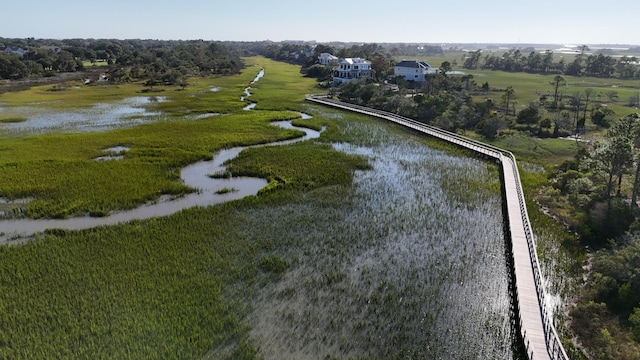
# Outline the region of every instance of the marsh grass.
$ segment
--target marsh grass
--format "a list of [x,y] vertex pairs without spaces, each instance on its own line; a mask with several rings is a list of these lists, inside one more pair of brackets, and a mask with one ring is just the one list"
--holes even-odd
[[217,194],[224,194],[233,192],[237,192],[238,190],[234,188],[231,188],[225,187],[221,189],[216,191]]
[[[267,282],[256,289],[258,298],[250,317],[252,339],[261,345],[261,354],[268,358],[284,357],[295,358],[459,358],[478,356],[485,358],[509,358],[511,344],[508,285],[497,169],[477,160],[461,158],[428,148],[417,141],[387,130],[384,126],[342,120],[340,125],[356,135],[352,143],[368,143],[377,145],[363,146],[345,142],[335,145],[341,152],[368,157],[373,170],[357,171],[353,188],[322,187],[305,193],[304,200],[250,211],[244,218],[248,223],[241,230],[247,237],[259,239],[265,250],[290,260],[291,266],[278,283]],[[440,185],[447,183],[469,184],[483,196],[477,197],[461,197]],[[479,304],[471,299],[483,298]]]
[[129,97],[139,96],[139,92],[143,87],[141,83],[131,83],[115,85],[105,85],[83,86],[81,81],[70,83],[59,91],[51,91],[51,85],[45,85],[33,87],[27,90],[16,92],[7,92],[0,95],[0,101],[2,101],[4,107],[10,108],[16,106],[44,107],[55,110],[74,109],[85,107],[89,107],[99,103],[107,103]]
[[[1,357],[19,356],[82,358],[98,353],[127,358],[170,357],[198,358],[208,354],[215,358],[256,358],[256,345],[248,340],[248,325],[241,319],[252,299],[249,293],[231,295],[231,288],[252,286],[264,274],[268,279],[285,274],[290,260],[268,251],[268,246],[261,246],[263,239],[246,236],[247,210],[258,208],[268,212],[272,204],[288,202],[300,195],[284,190],[263,198],[251,198],[214,207],[189,209],[170,217],[133,222],[129,224],[82,231],[52,230],[35,242],[24,246],[0,247],[0,275],[4,290],[0,296],[0,321],[3,325]],[[336,176],[332,181],[327,174],[322,174],[326,188],[345,187],[344,175]],[[299,164],[308,164],[307,151],[288,153]],[[323,172],[321,166],[310,166],[298,171],[310,174]],[[335,155],[339,153],[326,145],[310,149]],[[331,165],[336,168],[350,166],[353,162],[339,161]],[[329,174],[353,173],[354,169],[340,169]],[[265,160],[277,162],[276,157]],[[293,185],[297,178],[292,176]]]
[[7,117],[5,118],[0,118],[0,123],[19,123],[27,121],[27,119],[23,117]]
[[[273,121],[300,118],[299,114],[287,111],[253,111],[205,118],[198,120],[171,120],[149,123],[130,128],[97,133],[81,134],[48,134],[29,137],[11,137],[0,140],[0,197],[12,199],[32,196],[35,200],[27,205],[25,216],[37,218],[43,217],[60,218],[88,214],[107,214],[113,210],[130,209],[165,195],[177,196],[194,191],[180,184],[179,169],[198,160],[210,159],[214,152],[226,147],[260,144],[297,137],[299,132],[292,130],[284,130],[269,124]],[[130,148],[121,161],[96,163],[92,159],[103,155],[102,149],[116,145],[125,145]]]
[[[495,165],[427,147],[422,140],[396,126],[370,118],[288,101],[286,96],[268,94],[260,102],[281,101],[281,105],[263,104],[264,108],[302,110],[315,116],[307,122],[326,128],[319,139],[288,146],[253,148],[230,163],[235,173],[254,173],[269,178],[272,191],[213,207],[187,209],[171,216],[82,231],[52,230],[25,245],[0,247],[0,358],[89,358],[98,355],[115,358],[210,358],[221,359],[294,358],[511,358],[510,309],[500,201]],[[220,108],[229,107],[227,115],[186,121],[175,119],[102,133],[11,137],[0,139],[0,195],[12,198],[37,193],[38,214],[65,214],[108,211],[125,198],[140,202],[163,191],[188,191],[176,181],[177,169],[225,147],[263,143],[299,135],[268,124],[275,119],[300,117],[289,111],[242,111],[239,96],[257,71],[228,78],[203,80],[161,105],[174,114],[211,111],[209,96],[220,95]],[[300,79],[296,67],[252,59],[267,72],[263,81],[285,69],[288,76],[278,75],[270,92]],[[113,146],[129,147],[122,160],[99,163],[91,160]],[[92,201],[87,192],[98,192],[102,207],[84,205]],[[193,100],[194,111],[188,108],[189,91],[207,100]],[[477,191],[473,196],[465,196],[465,189]],[[209,86],[220,86],[220,92],[209,91]],[[105,175],[118,179],[111,183]]]
[[511,134],[508,133],[492,141],[486,141],[493,145],[513,152],[517,158],[544,164],[560,163],[565,160],[573,158],[577,152],[583,145],[573,140],[554,138],[543,139],[530,137],[520,134],[515,133]]
[[353,174],[351,169],[368,169],[369,165],[365,159],[361,157],[348,156],[341,152],[334,150],[330,145],[316,144],[309,142],[303,142],[287,146],[275,146],[247,149],[229,164],[227,170],[235,176],[246,176],[267,178],[270,182],[274,182],[298,188],[307,188],[311,189],[329,185],[336,181],[345,186],[351,183]]

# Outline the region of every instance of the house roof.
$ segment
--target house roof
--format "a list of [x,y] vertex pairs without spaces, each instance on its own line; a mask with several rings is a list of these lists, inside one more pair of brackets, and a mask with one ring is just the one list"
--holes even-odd
[[420,68],[425,69],[430,67],[429,63],[423,62],[419,62],[416,60],[404,60],[394,65],[397,67],[416,68]]
[[3,51],[7,53],[16,53],[21,55],[25,53],[26,51],[23,49],[19,47],[6,47]]
[[329,59],[337,59],[339,58],[329,53],[321,53],[320,56],[321,57]]
[[370,64],[371,62],[361,58],[346,58],[342,61],[345,62],[346,62],[350,64]]

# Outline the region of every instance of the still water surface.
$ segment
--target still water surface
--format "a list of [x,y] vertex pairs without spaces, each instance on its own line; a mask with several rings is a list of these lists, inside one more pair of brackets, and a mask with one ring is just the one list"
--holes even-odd
[[[395,134],[379,124],[364,124],[349,122],[343,131],[348,134],[363,134],[369,140],[360,144],[347,143],[333,144],[338,150],[367,157],[374,169],[356,172],[353,185],[338,196],[318,194],[319,201],[300,202],[242,213],[245,223],[238,231],[249,238],[272,239],[276,247],[272,251],[293,264],[281,278],[260,289],[253,303],[253,311],[248,318],[251,328],[251,337],[260,347],[261,355],[266,359],[374,358],[379,359],[417,358],[422,359],[512,359],[511,313],[498,170],[477,159],[455,156],[428,147],[410,136]],[[478,185],[494,183],[492,187]]]
[[0,123],[0,133],[15,135],[33,135],[54,132],[87,132],[106,131],[118,128],[135,126],[145,122],[156,121],[161,117],[161,113],[147,110],[147,106],[155,103],[167,101],[166,97],[158,96],[137,96],[128,98],[112,103],[100,103],[92,107],[88,108],[65,111],[53,111],[45,106],[28,106],[13,107],[3,106],[0,102],[0,115],[8,117],[14,116],[23,118],[27,121],[12,123]]

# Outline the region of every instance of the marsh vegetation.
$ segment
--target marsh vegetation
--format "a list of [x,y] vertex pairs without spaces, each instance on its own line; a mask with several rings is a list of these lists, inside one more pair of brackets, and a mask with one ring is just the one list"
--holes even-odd
[[291,264],[287,271],[260,291],[249,318],[252,325],[251,338],[261,345],[261,352],[268,358],[321,358],[325,356],[343,358],[501,358],[511,358],[510,302],[497,168],[478,160],[450,155],[427,147],[418,139],[395,133],[384,125],[349,122],[342,131],[362,136],[359,140],[335,144],[340,151],[367,157],[373,169],[357,172],[352,187],[344,189],[324,189],[308,195],[305,202],[274,207],[267,212],[253,210],[247,218],[247,236],[268,239],[272,243],[270,251]]
[[[325,129],[318,139],[278,147],[252,147],[227,164],[233,176],[250,175],[265,178],[268,184],[258,195],[208,207],[193,207],[172,215],[78,231],[51,229],[25,245],[0,247],[0,357],[39,358],[85,358],[97,355],[118,358],[365,358],[511,358],[512,333],[498,171],[494,164],[432,148],[423,137],[375,120],[302,104],[303,94],[313,92],[314,81],[301,78],[294,67],[256,58],[246,60],[259,65],[238,76],[218,79],[200,79],[192,89],[167,93],[167,100],[152,107],[171,119],[103,132],[2,137],[2,144],[0,195],[12,199],[34,196],[26,207],[26,216],[47,217],[80,215],[98,203],[104,211],[126,208],[123,197],[137,204],[160,195],[194,191],[180,182],[177,169],[210,157],[214,151],[296,137],[301,133],[269,125],[275,120],[290,119],[316,129]],[[251,87],[256,108],[245,112],[239,99],[245,86],[262,67],[266,76]],[[120,161],[94,161],[116,147]],[[194,120],[180,117],[214,112],[227,114]],[[97,180],[109,177],[120,187],[119,193],[107,182]],[[284,108],[314,115],[309,120]]]

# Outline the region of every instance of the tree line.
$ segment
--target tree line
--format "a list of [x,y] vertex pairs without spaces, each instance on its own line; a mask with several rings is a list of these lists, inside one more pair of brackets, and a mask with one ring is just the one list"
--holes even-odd
[[[29,38],[25,39],[8,39],[0,38],[0,49],[10,49],[0,52],[0,79],[17,80],[47,76],[53,76],[57,73],[81,71],[101,60],[110,66],[106,70],[111,81],[124,81],[146,79],[152,84],[160,83],[178,84],[189,76],[196,76],[237,73],[242,67],[240,56],[234,49],[220,42],[197,40],[189,41],[90,39],[47,40]],[[20,49],[23,53],[12,52],[11,49]]]
[[589,47],[584,45],[579,48],[572,62],[566,62],[563,56],[558,61],[554,60],[554,53],[550,50],[541,53],[532,49],[526,49],[522,51],[518,49],[509,50],[501,54],[490,53],[483,56],[482,49],[466,54],[463,59],[463,67],[467,69],[484,69],[499,70],[511,72],[525,72],[547,74],[562,74],[576,76],[609,77],[616,77],[624,79],[635,79],[640,78],[640,70],[638,66],[638,58],[634,56],[623,56],[618,59],[601,53],[597,54],[587,54]]
[[196,40],[190,41],[91,39],[71,39],[59,40],[27,38],[23,39],[0,38],[0,50],[16,48],[24,50],[22,54],[0,51],[0,79],[18,80],[48,76],[54,76],[58,73],[83,71],[100,62],[109,66],[105,71],[111,81],[147,80],[148,85],[165,84],[183,84],[187,76],[200,76],[212,74],[228,74],[238,72],[242,67],[241,56],[261,55],[276,60],[300,65],[304,74],[324,80],[331,79],[331,70],[318,65],[318,56],[325,51],[340,58],[361,57],[372,61],[373,74],[377,80],[391,75],[394,62],[393,57],[401,54],[418,54],[431,55],[443,53],[442,47],[433,45],[397,44],[319,44],[303,42],[280,42],[262,41],[256,42],[210,41]]
[[576,297],[575,305],[570,312],[574,330],[593,359],[640,359],[640,221],[638,217],[638,197],[640,190],[640,115],[635,113],[621,118],[609,129],[604,137],[591,146],[585,146],[576,154],[575,159],[563,162],[549,177],[552,190],[546,192],[545,196],[569,202],[565,209],[571,213],[564,219],[574,219],[572,229],[578,233],[583,243],[594,250],[588,258],[587,278]]

